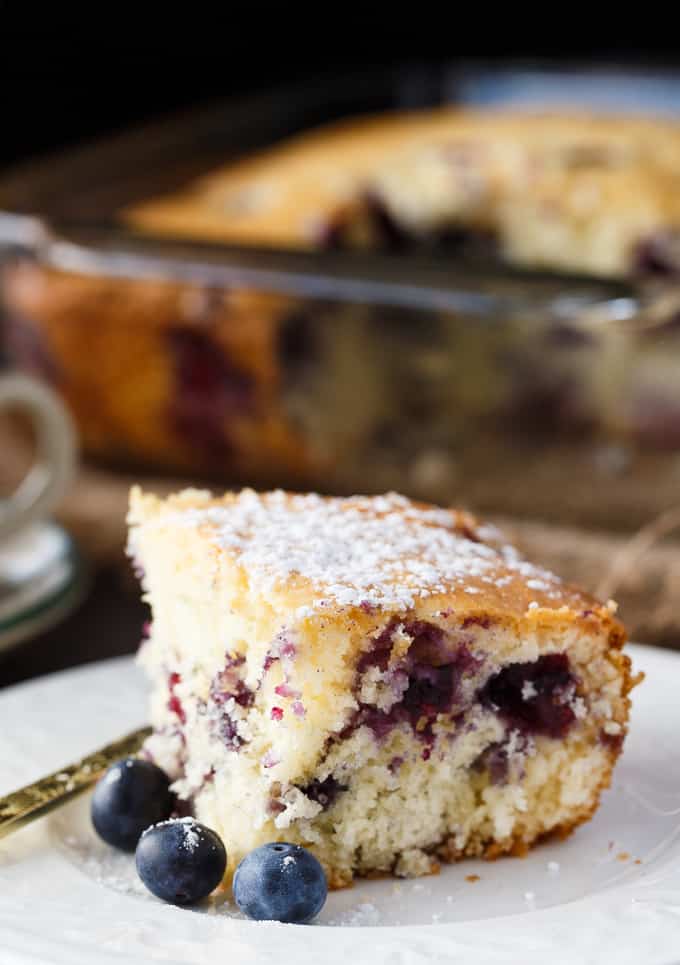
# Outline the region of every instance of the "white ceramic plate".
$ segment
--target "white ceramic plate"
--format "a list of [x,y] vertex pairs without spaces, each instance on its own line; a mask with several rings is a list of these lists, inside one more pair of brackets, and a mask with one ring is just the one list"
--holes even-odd
[[[88,800],[78,801],[0,843],[0,962],[4,965],[204,965],[317,964],[470,962],[557,965],[612,962],[622,965],[671,965],[680,959],[680,654],[631,646],[635,667],[646,671],[648,679],[635,693],[631,732],[613,784],[595,818],[565,842],[541,845],[526,859],[505,859],[492,863],[471,861],[444,867],[440,875],[415,881],[371,880],[331,896],[316,926],[291,926],[244,921],[227,901],[198,911],[167,907],[146,893],[135,877],[132,858],[112,852],[94,838],[87,819]],[[95,664],[19,686],[0,693],[0,794],[36,778],[144,722],[146,688],[130,658]]]

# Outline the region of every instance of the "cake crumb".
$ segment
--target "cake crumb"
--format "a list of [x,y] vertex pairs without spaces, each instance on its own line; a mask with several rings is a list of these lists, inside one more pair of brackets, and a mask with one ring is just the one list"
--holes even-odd
[[480,876],[476,874],[470,874],[465,877],[465,881],[472,883],[476,882],[480,880]]
[[617,860],[624,862],[628,861],[630,859],[630,855],[627,851],[622,851],[617,854]]

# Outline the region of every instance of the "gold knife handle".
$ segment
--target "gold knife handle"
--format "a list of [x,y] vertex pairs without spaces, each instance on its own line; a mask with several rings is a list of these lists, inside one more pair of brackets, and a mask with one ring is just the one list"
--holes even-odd
[[94,752],[81,760],[5,796],[0,799],[0,839],[39,818],[85,791],[98,780],[110,765],[121,758],[136,754],[152,729],[144,727]]

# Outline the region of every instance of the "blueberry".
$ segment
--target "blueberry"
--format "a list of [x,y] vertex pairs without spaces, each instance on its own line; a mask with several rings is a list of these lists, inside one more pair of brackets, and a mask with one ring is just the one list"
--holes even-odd
[[188,905],[199,901],[209,895],[221,881],[225,872],[227,857],[223,843],[215,832],[189,817],[166,821],[147,829],[142,836],[136,850],[136,867],[141,880],[152,893],[163,900],[178,905]]
[[173,797],[170,791],[168,777],[159,767],[149,761],[133,758],[127,758],[112,765],[96,785],[91,804],[91,816],[94,827],[100,837],[109,844],[122,850],[133,852],[143,831],[150,825],[168,818],[173,809]]
[[254,850],[241,861],[235,873],[233,884],[234,898],[241,911],[253,920],[272,920],[291,923],[306,923],[315,917],[324,905],[327,895],[327,881],[321,864],[311,853],[301,846],[288,843],[268,843]]

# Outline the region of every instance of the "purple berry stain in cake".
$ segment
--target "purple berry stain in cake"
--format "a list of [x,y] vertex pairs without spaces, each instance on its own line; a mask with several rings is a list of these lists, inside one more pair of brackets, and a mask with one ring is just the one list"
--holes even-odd
[[528,735],[541,735],[556,738],[564,738],[577,717],[568,702],[575,693],[577,679],[570,669],[569,660],[565,654],[547,654],[532,662],[511,664],[490,678],[481,690],[479,695],[481,702],[499,714],[509,727]]
[[296,648],[294,643],[290,640],[285,631],[282,631],[275,639],[268,651],[265,657],[263,665],[263,673],[267,673],[278,661],[286,662],[294,659],[296,655]]
[[315,779],[305,786],[300,789],[309,799],[320,804],[324,810],[330,808],[335,802],[340,794],[348,789],[348,785],[343,784],[331,775],[322,781]]
[[232,750],[237,750],[244,742],[238,731],[238,718],[230,712],[231,702],[244,709],[250,708],[254,700],[254,693],[244,682],[241,675],[241,669],[245,663],[245,658],[239,654],[227,654],[224,669],[217,674],[210,685],[210,701],[216,715],[218,733],[223,742]]
[[246,708],[252,705],[254,698],[253,691],[245,685],[240,673],[240,669],[245,663],[244,655],[227,655],[225,668],[216,675],[211,686],[211,696],[216,703],[224,703],[232,698],[240,706]]
[[[419,739],[429,747],[434,743],[435,737],[433,728],[439,714],[451,713],[460,697],[460,686],[464,677],[473,674],[481,665],[481,660],[473,656],[464,643],[450,644],[441,628],[423,621],[414,621],[399,625],[392,623],[375,638],[372,649],[363,655],[356,666],[359,680],[370,668],[377,668],[392,684],[397,699],[387,711],[361,702],[358,712],[344,733],[363,725],[370,727],[377,741],[383,740],[395,726],[407,722]],[[399,626],[412,641],[407,654],[390,669],[389,665],[394,635]]]
[[186,722],[186,715],[181,702],[175,691],[178,684],[180,684],[182,679],[180,674],[176,672],[172,672],[169,676],[168,681],[169,696],[168,705],[169,710],[177,716],[183,726]]
[[[275,686],[274,693],[284,700],[291,701],[291,710],[296,717],[303,718],[306,714],[306,710],[301,701],[301,692],[290,684],[290,664],[296,657],[296,647],[283,631],[276,639],[266,655],[263,665],[263,675],[269,672],[275,664],[281,665],[283,674],[283,682]],[[272,712],[272,719],[279,720],[282,718]],[[275,708],[279,711],[283,714],[283,708]]]
[[167,336],[174,367],[176,390],[170,404],[169,416],[177,434],[194,449],[213,455],[221,452],[228,455],[230,448],[227,425],[230,415],[247,413],[252,410],[254,390],[252,376],[238,369],[226,356],[220,345],[208,333],[188,328],[176,328],[169,331]]
[[300,692],[292,687],[286,682],[277,685],[274,690],[276,695],[284,698],[296,700],[300,698],[301,694]]
[[680,275],[680,232],[669,230],[661,230],[642,241],[636,246],[633,257],[633,273],[645,276],[654,275],[663,277]]

